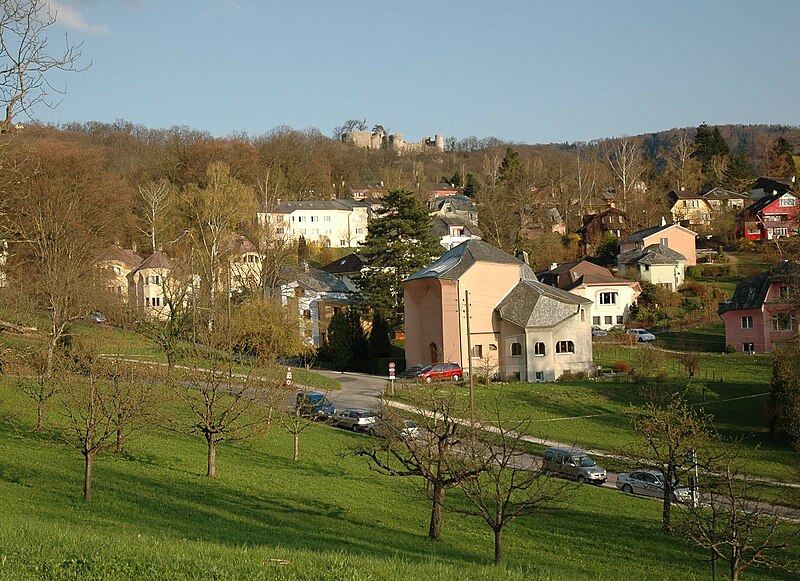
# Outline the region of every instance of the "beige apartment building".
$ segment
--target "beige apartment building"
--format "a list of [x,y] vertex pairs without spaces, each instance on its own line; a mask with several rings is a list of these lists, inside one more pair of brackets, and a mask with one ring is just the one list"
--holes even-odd
[[367,233],[371,206],[369,202],[349,199],[338,199],[327,201],[296,201],[279,203],[269,211],[258,213],[258,221],[271,227],[276,235],[284,237],[288,240],[297,240],[302,236],[307,242],[318,244],[324,247],[357,247],[365,241]]

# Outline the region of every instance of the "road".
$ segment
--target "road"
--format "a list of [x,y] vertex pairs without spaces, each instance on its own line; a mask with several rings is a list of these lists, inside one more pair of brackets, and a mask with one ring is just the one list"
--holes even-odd
[[342,386],[340,390],[328,392],[327,396],[337,409],[352,407],[365,408],[378,411],[381,406],[381,395],[388,380],[384,377],[348,372],[339,372],[314,369],[315,372],[339,381]]

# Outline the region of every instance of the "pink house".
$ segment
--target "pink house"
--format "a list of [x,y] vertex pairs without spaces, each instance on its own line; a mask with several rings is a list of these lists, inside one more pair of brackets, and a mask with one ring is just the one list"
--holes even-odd
[[620,240],[620,254],[636,250],[641,250],[656,243],[668,248],[684,256],[688,267],[696,264],[696,247],[695,240],[698,234],[677,224],[668,224],[662,223],[662,225],[650,227],[640,230]]
[[754,353],[767,353],[778,343],[795,337],[798,330],[796,307],[790,297],[792,290],[797,288],[797,281],[800,276],[800,268],[796,263],[782,261],[777,267],[738,284],[730,300],[719,305],[718,314],[723,320],[725,327],[726,345],[734,345],[739,352]]

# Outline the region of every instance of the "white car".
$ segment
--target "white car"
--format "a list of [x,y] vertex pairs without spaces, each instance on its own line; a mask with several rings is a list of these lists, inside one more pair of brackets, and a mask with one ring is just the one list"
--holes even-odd
[[635,329],[628,329],[626,334],[633,335],[637,335],[637,342],[653,342],[656,338],[653,334],[646,330],[641,328],[637,328]]
[[[661,472],[656,470],[641,470],[628,473],[619,473],[616,480],[616,487],[626,493],[631,494],[636,494],[658,498],[663,498],[664,494],[664,478]],[[692,492],[689,487],[679,486],[673,489],[673,501],[685,504],[690,504],[692,500]]]

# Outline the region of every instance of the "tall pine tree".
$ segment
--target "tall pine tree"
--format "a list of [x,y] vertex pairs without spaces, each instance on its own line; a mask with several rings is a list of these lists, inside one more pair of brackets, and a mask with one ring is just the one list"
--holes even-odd
[[391,331],[401,330],[403,326],[403,296],[401,280],[430,264],[443,250],[437,239],[431,233],[431,221],[426,207],[414,193],[403,189],[392,189],[383,200],[384,205],[369,225],[369,231],[361,253],[367,265],[356,282],[372,308],[378,310],[388,323]]

